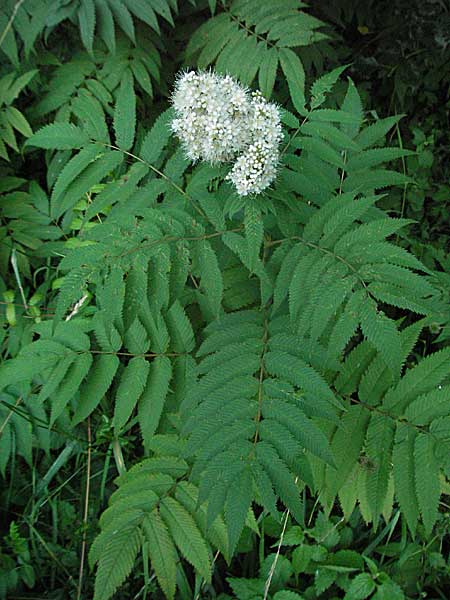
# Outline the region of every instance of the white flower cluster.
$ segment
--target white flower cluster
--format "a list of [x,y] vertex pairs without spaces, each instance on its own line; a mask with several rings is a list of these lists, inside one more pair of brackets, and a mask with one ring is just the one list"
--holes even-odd
[[246,90],[229,76],[221,77],[215,74],[206,72],[198,74],[192,71],[185,74],[178,79],[173,97],[173,104],[177,117],[172,122],[172,129],[182,141],[188,157],[194,161],[201,159],[213,163],[228,161],[234,158],[237,154],[249,141],[248,121],[250,109],[248,102]]
[[236,161],[227,177],[234,185],[239,195],[258,194],[270,185],[276,176],[276,168],[279,158],[279,145],[282,135],[278,108],[264,99],[260,92],[251,93],[229,76],[222,76],[206,72],[196,73],[192,71],[184,74],[177,80],[173,100],[176,117],[172,122],[172,128],[183,144],[188,158],[194,161],[203,160],[213,163]]
[[279,155],[279,144],[282,137],[282,133],[278,108],[272,103],[268,103],[260,92],[253,92],[251,102],[251,117],[249,121],[249,129],[251,133],[251,142],[237,159],[231,171],[226,177],[234,184],[239,195],[258,194],[270,185],[275,178]]

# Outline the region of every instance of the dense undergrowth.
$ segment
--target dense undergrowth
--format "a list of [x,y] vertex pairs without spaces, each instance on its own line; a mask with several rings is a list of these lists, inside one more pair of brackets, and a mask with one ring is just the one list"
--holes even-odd
[[[449,598],[450,568],[448,552],[450,477],[449,153],[448,142],[450,12],[444,3],[328,0],[307,5],[296,0],[190,0],[8,0],[0,9],[0,306],[2,363],[0,373],[0,599],[145,598],[268,600]],[[283,135],[276,181],[259,195],[238,195],[226,178],[230,164],[191,163],[170,127],[174,114],[170,99],[177,73],[188,68],[227,73],[280,106]]]

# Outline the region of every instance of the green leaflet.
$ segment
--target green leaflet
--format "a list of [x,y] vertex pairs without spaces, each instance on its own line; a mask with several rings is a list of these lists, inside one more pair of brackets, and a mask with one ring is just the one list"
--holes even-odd
[[261,212],[256,202],[249,201],[246,205],[245,210],[244,224],[245,228],[245,234],[248,246],[249,266],[252,272],[256,266],[256,265],[263,240],[264,227]]
[[96,21],[95,16],[95,7],[94,0],[82,0],[81,5],[78,11],[78,18],[81,38],[84,45],[91,55],[92,54],[93,48],[94,33]]
[[148,548],[151,562],[159,583],[165,595],[169,600],[174,598],[175,592],[176,570],[176,551],[172,540],[162,519],[157,511],[153,511],[143,519],[143,525],[144,532],[149,544]]
[[[359,147],[355,141],[342,131],[330,123],[309,121],[302,125],[301,130],[304,133],[308,135],[317,136],[322,139],[326,140],[338,149],[341,149],[358,151]],[[347,163],[346,168],[349,168]]]
[[422,395],[418,397],[410,403],[405,412],[405,416],[408,420],[417,425],[429,425],[434,419],[447,416],[448,411],[448,407],[450,399],[450,385],[438,385],[437,389]]
[[366,489],[367,499],[371,512],[373,521],[376,524],[383,509],[383,504],[387,495],[389,478],[392,448],[394,437],[394,424],[390,418],[382,415],[373,414],[371,418],[367,430],[366,449],[367,455],[373,464],[366,474]]
[[230,550],[233,553],[243,529],[253,497],[252,482],[252,475],[250,469],[244,469],[240,475],[233,481],[229,487],[225,507],[225,519],[227,524]]
[[121,3],[117,0],[108,0],[109,4],[111,8],[114,19],[118,24],[122,30],[130,39],[134,44],[135,40],[135,29],[133,20],[131,15],[126,5]]
[[342,73],[347,68],[347,64],[346,66],[339,67],[324,75],[315,81],[311,87],[310,93],[311,95],[311,111],[322,105],[326,99],[326,95],[330,92]]
[[315,370],[300,359],[285,352],[268,352],[265,356],[265,363],[267,368],[271,374],[285,377],[290,381],[306,391],[319,396],[331,404],[337,404],[340,406],[331,390],[322,378]]
[[26,143],[35,146],[42,148],[64,150],[80,148],[88,144],[89,138],[82,129],[70,123],[55,123],[44,126],[40,129],[29,138]]
[[178,548],[182,554],[199,572],[208,582],[211,577],[211,568],[208,551],[207,547],[192,517],[183,507],[180,503],[171,498],[165,498],[161,501],[160,508],[160,514]]
[[426,531],[430,534],[438,515],[438,506],[440,494],[439,476],[439,468],[434,454],[435,442],[433,438],[429,435],[423,434],[418,434],[415,440],[414,453],[415,487],[420,511]]
[[354,120],[351,124],[350,122],[341,124],[341,129],[353,139],[359,131],[363,120],[363,109],[361,100],[355,85],[351,79],[349,80],[347,91],[342,107],[342,111],[351,114]]
[[20,132],[23,136],[29,137],[33,134],[32,130],[27,120],[22,113],[14,107],[10,106],[5,109],[5,116],[10,126]]
[[[330,465],[334,467],[334,460],[326,437],[318,426],[311,420],[306,417],[300,410],[288,403],[280,399],[263,403],[263,413],[264,417],[272,418],[285,427],[292,434],[299,445]],[[279,441],[281,446],[283,442],[283,437]],[[276,431],[276,426],[272,428]]]
[[145,446],[147,446],[153,435],[156,431],[164,408],[164,404],[167,395],[172,374],[172,368],[170,360],[164,356],[159,356],[154,359],[151,364],[146,387],[139,401],[139,421]]
[[393,467],[395,486],[395,494],[410,530],[414,535],[419,515],[419,507],[416,493],[415,480],[414,449],[417,433],[413,428],[405,424],[398,424],[393,451]]
[[208,241],[199,241],[196,246],[197,258],[201,280],[201,285],[204,290],[209,305],[214,316],[219,315],[223,292],[223,287],[222,276],[216,255]]
[[346,165],[346,169],[349,171],[366,169],[380,164],[384,162],[390,162],[405,156],[410,156],[414,154],[413,152],[399,148],[377,148],[360,152],[353,157],[349,159]]
[[69,185],[68,182],[62,199],[61,195],[55,201],[52,193],[52,211],[56,217],[60,217],[63,213],[73,207],[82,197],[86,193],[95,185],[114,170],[122,161],[123,157],[121,153],[117,151],[107,151],[90,164]]
[[326,471],[326,485],[324,491],[328,502],[332,502],[335,496],[346,482],[358,460],[364,443],[369,416],[365,410],[359,406],[351,406],[341,419],[340,427],[336,431],[331,442],[331,449],[336,462],[336,467],[334,468],[327,466]]
[[259,71],[259,87],[264,96],[269,99],[272,93],[275,82],[278,64],[278,51],[274,48],[270,48],[264,55],[262,59]]
[[130,361],[124,371],[116,394],[116,399],[113,422],[116,435],[121,430],[128,420],[144,390],[148,375],[150,366],[148,361],[142,357],[133,357]]
[[177,299],[167,312],[166,320],[170,333],[171,342],[174,350],[181,353],[186,352],[190,352],[194,349],[195,341],[194,333],[191,322],[187,316],[185,311]]
[[293,476],[273,448],[265,442],[260,442],[256,448],[257,456],[262,466],[268,475],[277,493],[290,511],[298,523],[303,523],[303,506],[300,497],[300,493],[297,487]]
[[54,205],[62,196],[65,192],[67,188],[78,175],[90,164],[103,154],[100,146],[96,144],[91,144],[84,148],[66,164],[60,173],[56,182],[53,188],[51,200]]
[[55,366],[46,382],[42,387],[37,398],[37,402],[44,402],[48,398],[53,395],[65,376],[69,368],[76,358],[75,353],[70,353],[63,357],[61,361]]
[[55,392],[55,397],[52,403],[50,422],[51,426],[62,412],[71,399],[75,396],[82,382],[89,373],[93,360],[91,354],[87,353],[79,355],[71,365],[64,379]]
[[114,20],[111,10],[106,0],[96,0],[97,25],[99,34],[111,53],[115,53],[116,46]]
[[230,559],[230,552],[226,526],[224,520],[219,516],[216,520],[211,523],[207,524],[207,510],[205,506],[199,506],[198,499],[198,489],[193,485],[186,482],[180,482],[176,489],[175,496],[178,501],[188,510],[193,517],[200,530],[205,537],[213,546],[218,548],[228,562]]
[[397,124],[404,115],[396,115],[383,119],[381,119],[370,125],[359,133],[355,141],[363,149],[376,145],[377,141],[383,140],[385,136],[393,126]]
[[303,66],[297,55],[291,50],[287,48],[283,48],[279,50],[279,60],[287,81],[292,102],[295,108],[300,115],[305,115],[305,75]]
[[144,354],[149,351],[150,341],[145,328],[138,317],[136,317],[127,330],[124,336],[124,345],[131,354]]
[[429,391],[440,384],[449,373],[449,368],[450,348],[446,348],[442,350],[434,353],[422,360],[413,368],[408,370],[396,386],[390,389],[386,395],[383,404],[389,412],[396,414],[401,414],[413,399],[422,394]]
[[156,162],[170,138],[171,134],[170,126],[169,124],[173,117],[173,113],[172,109],[169,109],[160,115],[149,132],[145,137],[143,141],[139,155],[143,159],[148,163],[152,164]]
[[364,170],[352,172],[345,180],[343,187],[344,191],[354,191],[360,193],[366,193],[369,191],[376,189],[381,189],[393,185],[405,185],[413,181],[411,178],[398,172],[384,169],[386,170]]
[[298,141],[297,145],[303,150],[310,152],[314,154],[320,155],[321,159],[329,163],[338,167],[343,168],[344,164],[343,160],[339,153],[331,147],[331,146],[321,139],[306,137]]
[[394,322],[378,310],[374,302],[367,300],[362,310],[361,328],[365,337],[380,353],[383,357],[386,364],[392,372],[393,376],[397,379],[400,373],[401,364],[400,360],[401,354],[400,336]]
[[130,71],[126,70],[121,80],[120,87],[117,96],[116,104],[114,112],[114,127],[116,139],[116,143],[119,148],[127,151],[131,149],[134,141],[136,122],[136,97],[133,85],[133,77]]
[[115,536],[110,536],[106,548],[105,548],[99,561],[95,584],[95,589],[94,596],[95,600],[108,600],[127,577],[131,571],[140,546],[140,533],[134,528],[128,528],[117,532]]
[[359,322],[359,315],[365,298],[365,294],[364,290],[360,290],[353,294],[346,304],[333,326],[329,338],[327,356],[330,358],[334,356],[340,356],[345,347],[356,332]]
[[101,192],[97,194],[89,205],[85,215],[87,220],[98,214],[101,213],[116,203],[125,203],[137,190],[137,185],[148,172],[148,167],[141,163],[134,163],[126,173],[120,180],[107,183]]
[[286,297],[287,296],[289,283],[292,277],[298,261],[303,251],[303,245],[298,244],[291,248],[284,258],[277,277],[274,290],[274,304],[273,308],[275,312],[280,306]]
[[76,406],[72,422],[74,426],[87,418],[95,409],[107,392],[117,371],[120,362],[117,356],[105,354],[95,358],[90,373],[89,377],[83,384],[80,389],[80,396]]

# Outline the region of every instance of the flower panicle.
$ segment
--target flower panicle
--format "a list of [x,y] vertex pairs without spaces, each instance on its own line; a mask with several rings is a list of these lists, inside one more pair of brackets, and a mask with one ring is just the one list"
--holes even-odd
[[173,131],[179,138],[189,159],[194,162],[202,160],[215,164],[235,161],[226,178],[234,185],[238,195],[259,194],[271,184],[275,178],[279,155],[278,147],[282,137],[279,111],[276,105],[266,101],[260,92],[251,92],[230,76],[223,76],[210,72],[201,72],[189,71],[180,75],[177,79],[172,99],[175,115],[171,125]]

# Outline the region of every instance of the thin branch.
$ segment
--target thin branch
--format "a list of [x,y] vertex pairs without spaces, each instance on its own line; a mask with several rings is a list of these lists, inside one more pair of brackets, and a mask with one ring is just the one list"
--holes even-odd
[[[283,527],[277,548],[276,554],[269,572],[267,579],[265,583],[264,594],[263,600],[267,600],[269,593],[270,587],[279,557],[281,548],[286,530],[287,525],[290,514],[290,512],[287,508],[285,512]],[[295,483],[299,482],[298,481],[298,475],[295,479]]]
[[21,402],[23,397],[19,397],[16,401],[13,408],[11,408],[8,414],[3,422],[0,427],[0,438],[7,424],[11,418],[15,411],[15,409]]
[[85,497],[83,521],[83,532],[80,564],[78,585],[77,594],[77,600],[81,599],[84,566],[86,549],[86,538],[88,518],[89,500],[91,470],[91,427],[90,416],[87,420],[88,447],[87,452],[87,465],[86,480]]
[[0,37],[0,46],[1,46],[7,35],[12,26],[13,22],[20,7],[23,4],[24,0],[19,0],[15,5],[12,12],[9,20],[5,28]]
[[184,196],[190,201],[194,208],[202,217],[207,218],[207,216],[200,207],[196,205],[192,197],[169,177],[164,173],[155,167],[150,163],[139,157],[114,145],[96,141],[98,143],[106,147],[119,151],[135,160],[144,164],[159,176],[166,181],[172,185],[178,192]]

